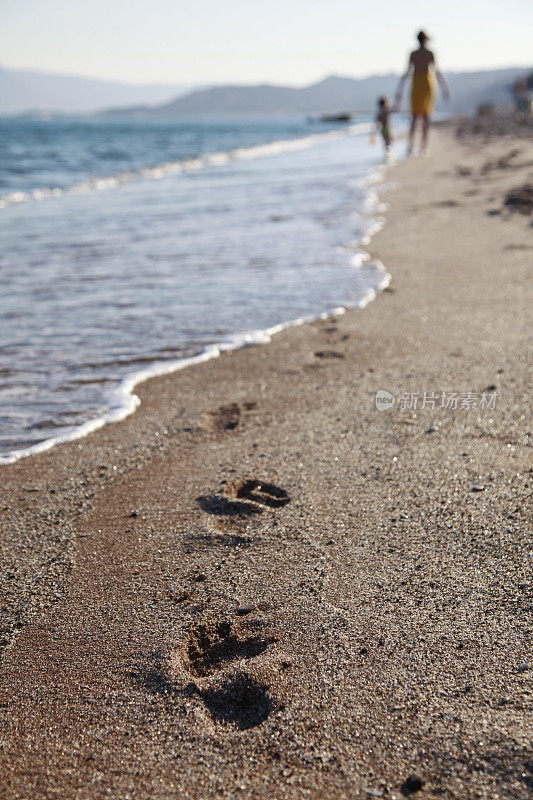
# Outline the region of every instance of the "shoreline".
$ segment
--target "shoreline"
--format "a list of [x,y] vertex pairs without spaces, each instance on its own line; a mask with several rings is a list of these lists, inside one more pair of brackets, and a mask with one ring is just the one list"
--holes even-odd
[[[121,380],[112,396],[122,398],[122,405],[113,405],[102,415],[86,422],[74,429],[70,434],[48,439],[24,449],[14,451],[9,455],[0,455],[0,468],[47,451],[57,446],[83,439],[107,425],[120,422],[135,412],[142,403],[134,391],[138,386],[155,378],[173,374],[183,369],[218,358],[224,353],[239,350],[246,347],[268,344],[275,335],[291,328],[333,318],[353,310],[362,310],[390,285],[391,277],[382,263],[378,260],[363,259],[365,265],[375,267],[378,272],[382,273],[383,278],[377,290],[369,289],[367,295],[355,305],[349,305],[332,308],[315,316],[309,316],[274,325],[270,328],[253,330],[248,332],[233,335],[232,339],[213,344],[194,356],[181,358],[167,363],[154,361],[154,366],[128,376]],[[361,241],[366,247],[370,243],[371,237],[381,229],[381,224],[375,233],[365,235]],[[369,255],[360,249],[361,256]]]
[[[289,328],[328,318],[353,309],[362,309],[389,285],[391,277],[381,262],[372,258],[361,248],[368,247],[372,239],[382,228],[385,223],[379,197],[379,187],[383,184],[389,165],[381,163],[369,168],[364,176],[357,180],[358,185],[366,188],[367,193],[363,203],[363,208],[358,214],[361,220],[367,219],[367,229],[360,240],[352,243],[357,250],[357,264],[350,263],[345,266],[347,270],[359,268],[364,264],[366,268],[372,267],[384,276],[377,290],[369,288],[366,295],[357,303],[328,309],[316,315],[311,315],[277,323],[265,329],[257,329],[231,334],[228,339],[211,344],[193,356],[180,358],[167,362],[154,361],[152,366],[124,376],[108,398],[109,408],[99,416],[86,421],[66,434],[49,438],[28,447],[13,450],[5,454],[0,453],[0,470],[5,466],[47,451],[57,446],[82,439],[107,425],[119,422],[135,412],[141,403],[135,392],[137,386],[156,377],[161,377],[218,357],[223,353],[253,345],[268,343],[274,335]],[[349,131],[332,131],[305,138],[342,138],[358,135],[353,129],[367,126],[366,122],[351,126]],[[268,148],[281,142],[275,142],[265,146],[255,146],[247,150]],[[300,145],[304,139],[286,140]]]
[[[482,152],[474,138],[456,141],[451,124],[434,130],[434,156],[402,163],[392,168],[402,185],[391,193],[386,226],[371,240],[371,256],[386,263],[393,283],[363,310],[283,330],[264,346],[244,348],[138,386],[142,404],[136,413],[89,436],[1,468],[0,543],[4,555],[2,628],[5,646],[0,677],[0,728],[4,742],[0,783],[6,797],[139,798],[308,798],[400,797],[413,772],[425,782],[420,797],[527,797],[532,685],[527,622],[531,584],[527,535],[529,348],[527,279],[532,243],[527,217],[504,212],[504,194],[530,174],[531,143],[520,140],[515,163],[500,167],[515,139],[491,140]],[[399,408],[402,394],[496,391],[496,409]],[[376,391],[390,391],[398,400],[389,412],[375,409]]]
[[153,166],[84,180],[62,188],[44,189],[18,190],[0,197],[0,211],[11,206],[29,202],[40,202],[70,195],[74,195],[91,191],[106,191],[136,180],[161,178],[194,171],[203,167],[213,167],[222,166],[231,161],[248,160],[285,152],[306,149],[310,141],[342,138],[371,132],[372,122],[359,122],[342,129],[335,128],[289,139],[277,140],[260,144],[233,148],[228,151],[208,152],[195,156],[187,157]]

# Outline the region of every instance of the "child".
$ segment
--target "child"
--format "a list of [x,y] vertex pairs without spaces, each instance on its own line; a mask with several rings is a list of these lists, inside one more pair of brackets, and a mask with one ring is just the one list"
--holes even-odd
[[376,116],[376,131],[380,132],[383,139],[386,154],[389,155],[391,146],[393,140],[390,130],[389,117],[392,110],[387,97],[383,96],[378,99],[378,112]]

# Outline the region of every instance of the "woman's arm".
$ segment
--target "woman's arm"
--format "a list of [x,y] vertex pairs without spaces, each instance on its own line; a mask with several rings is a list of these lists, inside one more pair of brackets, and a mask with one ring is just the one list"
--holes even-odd
[[434,55],[432,64],[442,93],[442,94],[444,100],[449,102],[450,96],[449,86],[445,75],[438,69]]
[[444,101],[450,101],[450,93],[448,83],[445,75],[436,69],[436,76],[440,86]]

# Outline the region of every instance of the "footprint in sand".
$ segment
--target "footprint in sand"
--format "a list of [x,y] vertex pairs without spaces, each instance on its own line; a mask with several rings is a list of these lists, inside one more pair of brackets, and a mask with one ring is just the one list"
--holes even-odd
[[268,676],[272,671],[272,664],[265,665],[260,658],[276,640],[275,637],[266,637],[250,631],[261,623],[254,622],[245,624],[228,620],[209,620],[193,627],[183,645],[171,654],[169,660],[170,676],[181,678],[188,676],[187,694],[199,696],[215,722],[230,724],[243,731],[261,724],[279,705],[268,683]]
[[[329,324],[322,327],[322,332],[330,336],[330,341],[335,341],[336,336],[335,338],[334,334],[338,334],[337,342],[339,343],[347,341],[350,337],[350,333],[340,334],[338,326],[333,324]],[[320,353],[327,352],[332,352],[330,351],[319,351]],[[315,352],[315,356],[322,357],[316,353]],[[343,354],[339,354],[340,357],[345,357],[341,355]]]
[[233,725],[242,731],[258,726],[266,720],[279,706],[271,694],[267,684],[257,681],[244,674],[239,674],[230,677],[221,685],[215,688],[201,690],[199,693],[213,720],[220,723],[225,723]]
[[195,500],[202,510],[208,514],[233,518],[242,518],[261,513],[262,509],[254,504],[229,499],[222,493],[215,493],[211,495],[202,495]]
[[243,625],[233,621],[224,620],[202,623],[197,625],[191,630],[188,638],[178,655],[184,668],[194,677],[205,677],[222,669],[226,664],[239,660],[252,658],[264,653],[275,640],[274,636],[265,638],[259,635],[248,635],[249,631]]
[[260,513],[265,508],[280,508],[289,503],[291,498],[285,490],[272,483],[260,481],[255,479],[246,479],[226,485],[224,489],[212,495],[197,497],[197,502],[205,512],[215,515],[245,517]]
[[221,406],[215,410],[204,413],[199,418],[198,423],[198,427],[203,430],[212,432],[233,430],[238,427],[242,420],[242,416],[256,407],[256,402],[246,402],[244,403],[232,403],[228,405]]
[[261,505],[273,508],[278,508],[283,506],[290,502],[290,498],[287,492],[274,484],[253,479],[249,479],[232,484],[226,488],[226,493],[232,494],[239,499],[245,499]]

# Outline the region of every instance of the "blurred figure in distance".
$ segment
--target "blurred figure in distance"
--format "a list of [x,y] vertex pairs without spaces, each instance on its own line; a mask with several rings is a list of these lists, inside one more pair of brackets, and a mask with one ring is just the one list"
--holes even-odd
[[415,135],[418,120],[422,122],[422,156],[428,155],[427,147],[431,113],[433,109],[435,93],[435,82],[433,73],[435,73],[445,100],[449,100],[449,88],[445,77],[437,68],[434,53],[426,47],[429,37],[422,29],[417,36],[419,48],[410,54],[407,70],[400,80],[395,101],[395,107],[399,108],[401,104],[404,85],[409,76],[411,76],[410,107],[412,120],[409,136],[408,149],[409,156],[413,151]]
[[378,111],[376,117],[376,132],[380,133],[383,140],[386,158],[390,155],[391,145],[393,140],[391,132],[389,119],[392,109],[391,110],[389,99],[385,96],[383,96],[378,99]]

